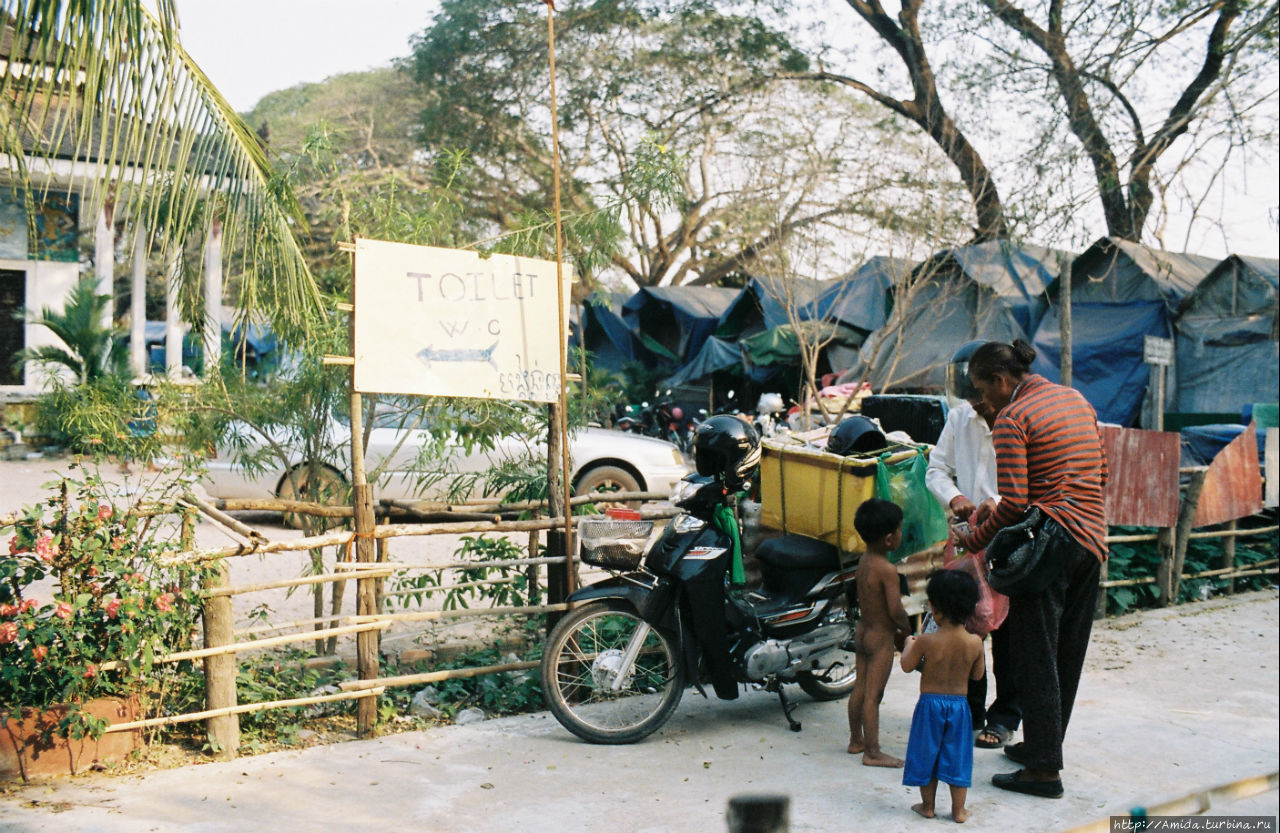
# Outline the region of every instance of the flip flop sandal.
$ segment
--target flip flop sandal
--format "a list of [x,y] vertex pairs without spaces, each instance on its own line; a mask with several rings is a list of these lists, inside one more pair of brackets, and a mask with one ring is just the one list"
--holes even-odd
[[[1013,738],[1013,731],[1002,726],[991,724],[978,732],[975,741],[976,748],[993,749],[1004,747]],[[996,740],[989,740],[992,736]]]

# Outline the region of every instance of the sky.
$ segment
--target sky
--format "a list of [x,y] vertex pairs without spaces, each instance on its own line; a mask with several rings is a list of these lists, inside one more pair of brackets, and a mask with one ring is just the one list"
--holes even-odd
[[409,39],[424,29],[435,4],[427,0],[273,0],[176,0],[181,43],[238,112],[247,112],[267,93],[308,82],[317,82],[337,74],[385,66],[410,52]]
[[[410,52],[409,38],[425,29],[436,6],[435,0],[241,0],[176,0],[182,44],[237,111],[247,112],[267,93],[308,82],[318,82],[334,75],[385,66]],[[1280,181],[1276,171],[1276,153],[1273,147],[1245,171],[1233,171],[1233,184],[1203,209],[1223,216],[1225,229],[1203,229],[1186,239],[1186,223],[1172,217],[1163,240],[1171,249],[1187,249],[1204,255],[1222,257],[1230,252],[1275,258],[1279,255]]]

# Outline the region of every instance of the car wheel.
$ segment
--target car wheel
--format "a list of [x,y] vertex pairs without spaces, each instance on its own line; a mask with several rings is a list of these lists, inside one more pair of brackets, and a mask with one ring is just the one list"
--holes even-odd
[[[294,468],[291,473],[283,478],[277,490],[277,497],[284,500],[311,500],[324,505],[338,505],[342,503],[347,493],[347,485],[344,477],[332,467],[322,465],[317,470],[317,489],[306,489],[309,468],[305,463]],[[306,517],[303,513],[285,512],[282,520],[287,527],[303,530]],[[317,516],[310,516],[316,530],[321,531],[340,524],[342,519]],[[301,497],[308,494],[319,496],[310,498]]]
[[[641,491],[641,487],[635,476],[622,467],[607,465],[599,465],[586,470],[578,479],[574,492],[575,496]],[[606,508],[610,506],[638,506],[640,501],[610,501],[606,498],[595,502],[597,506]]]

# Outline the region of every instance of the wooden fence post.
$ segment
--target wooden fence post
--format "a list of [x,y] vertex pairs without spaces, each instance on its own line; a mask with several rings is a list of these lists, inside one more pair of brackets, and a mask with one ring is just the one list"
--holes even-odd
[[1156,574],[1157,604],[1160,607],[1168,606],[1171,602],[1172,573],[1175,547],[1174,537],[1174,527],[1163,527],[1158,530],[1157,549],[1160,559]]
[[1201,468],[1191,472],[1181,503],[1175,537],[1174,555],[1170,578],[1169,603],[1176,603],[1179,593],[1182,573],[1191,530],[1208,469]]
[[789,798],[784,795],[744,795],[731,798],[728,805],[727,820],[730,833],[789,833]]
[[[1223,539],[1223,549],[1220,567],[1224,569],[1233,569],[1235,565],[1236,543],[1236,536],[1232,534]],[[1235,594],[1235,577],[1228,577],[1226,593]],[[1235,519],[1227,523],[1227,531],[1233,534],[1237,531],[1238,523]]]
[[[238,673],[238,657],[232,653],[207,657],[203,660],[204,664],[207,709],[212,710],[237,706],[236,680]],[[203,612],[204,646],[208,648],[229,646],[235,642],[232,597],[210,595],[204,602]],[[239,719],[235,713],[206,719],[207,734],[216,758],[224,761],[237,757],[240,742]],[[229,584],[229,572],[225,561],[220,560],[209,571],[205,583],[206,592]]]

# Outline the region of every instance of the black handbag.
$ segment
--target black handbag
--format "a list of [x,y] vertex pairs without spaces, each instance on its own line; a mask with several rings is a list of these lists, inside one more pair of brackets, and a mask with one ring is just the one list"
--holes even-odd
[[1031,506],[1018,523],[999,530],[989,543],[985,551],[989,569],[988,582],[993,590],[1008,596],[1021,596],[1044,591],[1061,570],[1061,560],[1047,556],[1047,551],[1057,525],[1038,507]]

